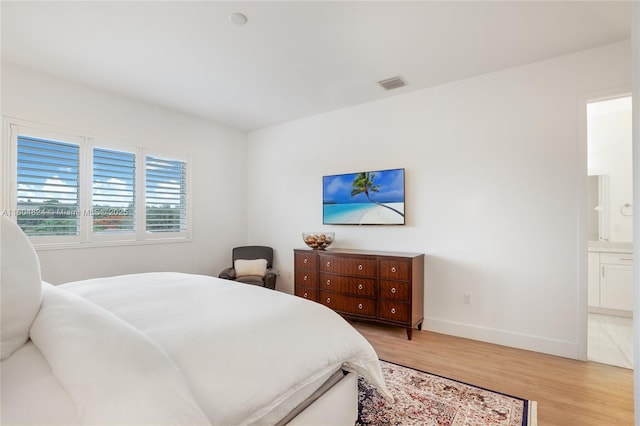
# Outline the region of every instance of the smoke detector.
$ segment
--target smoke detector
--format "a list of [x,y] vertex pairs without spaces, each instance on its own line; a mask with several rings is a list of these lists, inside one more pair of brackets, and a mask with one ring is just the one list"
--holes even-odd
[[243,14],[238,12],[234,12],[229,16],[229,20],[236,25],[242,26],[242,25],[246,24],[248,20],[246,16],[246,15]]
[[377,82],[383,89],[388,90],[396,89],[408,85],[408,84],[404,78],[400,76],[397,76],[386,79]]

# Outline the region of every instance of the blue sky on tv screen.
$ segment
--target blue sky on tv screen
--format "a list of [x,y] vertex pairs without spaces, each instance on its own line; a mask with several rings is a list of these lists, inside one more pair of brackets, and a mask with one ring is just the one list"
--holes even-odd
[[[404,202],[404,169],[392,169],[394,170],[374,171],[367,172],[376,176],[373,179],[374,185],[380,185],[377,192],[369,192],[370,198],[378,202],[386,203],[397,202]],[[335,175],[323,177],[323,203],[361,203],[370,202],[364,192],[352,197],[351,192],[353,188],[352,184],[355,177],[360,173],[351,173],[349,174]]]

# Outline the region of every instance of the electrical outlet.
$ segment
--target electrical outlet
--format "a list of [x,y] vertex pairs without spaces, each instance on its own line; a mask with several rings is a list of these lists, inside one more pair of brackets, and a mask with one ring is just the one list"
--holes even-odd
[[471,304],[472,302],[472,294],[470,293],[464,293],[464,304]]

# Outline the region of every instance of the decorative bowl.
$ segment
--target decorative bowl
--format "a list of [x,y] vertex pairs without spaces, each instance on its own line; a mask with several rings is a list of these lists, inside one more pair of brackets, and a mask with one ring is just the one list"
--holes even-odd
[[310,232],[306,233],[302,233],[303,240],[307,246],[313,249],[323,250],[332,244],[334,240],[335,234],[334,232]]

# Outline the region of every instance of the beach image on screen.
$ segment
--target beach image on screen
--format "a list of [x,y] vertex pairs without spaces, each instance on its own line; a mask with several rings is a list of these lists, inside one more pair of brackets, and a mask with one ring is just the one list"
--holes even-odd
[[393,170],[371,171],[327,176],[323,176],[323,224],[384,225],[401,225],[405,224],[404,211],[405,202],[404,189],[404,169],[391,169]]

